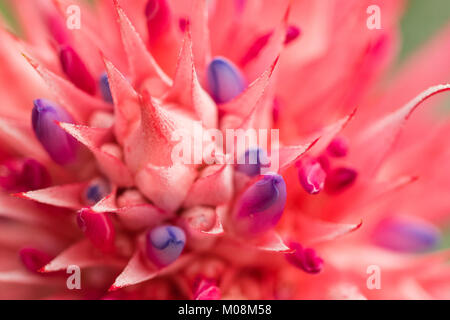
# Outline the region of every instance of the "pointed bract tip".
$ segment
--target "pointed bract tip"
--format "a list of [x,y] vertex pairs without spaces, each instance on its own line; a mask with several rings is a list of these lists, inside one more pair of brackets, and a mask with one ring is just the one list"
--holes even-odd
[[95,80],[78,54],[71,46],[67,45],[63,45],[60,49],[60,61],[62,68],[64,72],[72,83],[78,88],[91,95],[95,95],[96,91],[96,82]]
[[242,93],[246,88],[246,82],[243,76],[237,67],[230,61],[222,57],[215,57],[210,63],[207,69],[207,87],[210,94],[217,103],[225,103],[230,101]]
[[150,44],[154,44],[170,29],[171,23],[171,10],[167,0],[148,0],[145,9],[145,16],[146,18]]
[[44,268],[53,258],[45,252],[35,248],[31,248],[27,247],[28,248],[22,248],[19,252],[19,256],[23,264],[29,271],[33,272],[40,273]]
[[247,188],[240,196],[235,204],[232,218],[234,227],[237,234],[245,237],[260,234],[273,229],[280,220],[285,207],[287,195],[285,182],[282,176],[274,173],[270,173],[265,175]]
[[251,177],[256,176],[262,174],[263,168],[270,168],[270,160],[268,157],[266,152],[262,149],[258,147],[248,149],[242,156],[239,157],[236,166],[236,170],[247,175]]
[[279,120],[280,116],[281,109],[281,105],[279,99],[275,98],[273,101],[272,114],[272,118],[274,123],[277,124]]
[[297,27],[292,25],[287,28],[286,35],[285,43],[283,44],[287,45],[295,40],[301,35],[301,30]]
[[163,225],[149,230],[146,235],[146,254],[148,259],[158,267],[166,267],[176,261],[181,254],[185,246],[186,240],[185,232],[181,228],[170,225]]
[[73,119],[63,108],[49,100],[43,99],[38,99],[34,101],[34,107],[32,113],[32,126],[36,136],[53,161],[61,165],[65,165],[70,164],[76,161],[78,153],[79,145],[77,141],[63,130],[58,124],[58,122],[73,123]]

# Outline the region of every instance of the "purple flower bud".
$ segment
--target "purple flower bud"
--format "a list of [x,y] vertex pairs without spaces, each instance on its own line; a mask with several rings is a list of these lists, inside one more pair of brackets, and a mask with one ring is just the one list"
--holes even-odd
[[273,228],[279,222],[285,207],[287,195],[286,190],[286,185],[282,176],[277,174],[271,173],[264,176],[245,190],[237,201],[235,207],[233,214],[233,221],[236,232],[241,235],[248,236],[265,232]]
[[83,195],[83,198],[86,205],[91,206],[95,205],[97,203],[104,198],[109,194],[110,194],[111,190],[109,183],[105,180],[101,178],[97,178],[90,182],[88,186],[87,186]]
[[60,60],[63,71],[74,85],[81,90],[82,90],[91,95],[95,95],[96,91],[96,81],[92,76],[84,63],[74,49],[67,45],[61,46],[60,55]]
[[47,18],[47,27],[50,33],[56,41],[58,44],[62,45],[66,44],[70,42],[69,34],[67,29],[66,24],[64,19],[58,15],[49,15]]
[[236,170],[245,174],[251,177],[256,176],[262,174],[261,168],[270,168],[270,160],[267,155],[265,151],[260,148],[256,147],[250,149],[245,152],[245,154],[240,157],[236,166]]
[[347,140],[341,137],[337,137],[339,138],[336,138],[328,145],[327,150],[328,154],[333,157],[345,157],[348,153],[348,148],[349,148]]
[[299,168],[298,173],[299,180],[304,190],[310,194],[317,194],[324,189],[325,181],[327,175],[323,169],[319,161],[315,159],[311,158],[306,158],[297,164],[298,168]]
[[106,73],[103,73],[100,78],[99,82],[99,86],[101,91],[102,96],[104,100],[105,101],[112,104],[113,103],[113,99],[110,88],[108,77]]
[[341,167],[341,168],[334,169],[328,172],[325,184],[325,188],[327,192],[333,194],[341,192],[347,189],[353,185],[358,175],[357,171],[353,169]]
[[218,103],[226,103],[239,95],[246,89],[246,83],[243,76],[236,66],[230,61],[221,57],[216,57],[210,63],[207,70],[207,79],[209,92],[213,98]]
[[439,245],[441,238],[441,233],[436,227],[424,221],[415,221],[403,219],[396,219],[390,218],[385,220],[384,220],[376,227],[372,237],[375,244],[379,246],[390,250],[408,253],[416,253],[428,251],[434,249]]
[[286,32],[286,33],[285,46],[299,37],[301,33],[301,30],[297,27],[292,25],[290,26],[289,26]]
[[73,123],[72,117],[62,108],[56,104],[48,100],[42,99],[34,100],[34,107],[32,113],[32,126],[36,136],[52,159],[57,163],[61,165],[68,165],[76,160],[79,147],[78,142],[61,128],[60,128],[56,122],[62,122]]
[[285,256],[288,262],[306,272],[310,274],[317,274],[322,270],[323,266],[323,259],[319,257],[314,249],[310,248],[303,248],[298,242],[293,242],[289,245],[291,249],[295,250],[294,252],[285,254]]
[[164,267],[169,265],[175,261],[181,254],[184,248],[186,241],[186,237],[185,233],[181,228],[174,226],[169,226],[161,226],[154,228],[147,232],[146,237],[146,253],[149,260],[159,267]]

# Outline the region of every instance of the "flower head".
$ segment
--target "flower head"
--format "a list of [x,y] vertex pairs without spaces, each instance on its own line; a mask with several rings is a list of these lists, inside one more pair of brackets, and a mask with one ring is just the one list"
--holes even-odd
[[[384,28],[369,31],[365,17],[370,0],[348,0],[336,7],[332,1],[291,1],[123,0],[69,1],[81,9],[80,29],[67,28],[67,1],[9,1],[23,33],[18,38],[0,26],[0,209],[0,247],[5,248],[0,264],[0,299],[6,291],[9,298],[194,299],[218,299],[449,298],[447,254],[440,247],[448,214],[448,116],[438,121],[433,111],[434,96],[449,91],[450,68],[448,56],[450,36],[448,27],[426,48],[403,67],[390,70],[397,45],[398,23],[403,7],[403,1],[380,1]],[[65,290],[67,267],[81,267],[83,291]],[[367,267],[376,265],[383,269],[382,291],[367,288]],[[186,135],[192,157],[176,158],[180,131]],[[239,139],[239,133],[246,136],[243,148],[227,148]],[[38,281],[53,273],[52,281]]]

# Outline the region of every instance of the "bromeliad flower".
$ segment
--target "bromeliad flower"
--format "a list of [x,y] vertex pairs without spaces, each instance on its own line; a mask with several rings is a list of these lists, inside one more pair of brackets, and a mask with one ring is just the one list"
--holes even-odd
[[[389,81],[379,81],[392,61],[397,43],[397,25],[404,1],[386,1],[380,4],[383,15],[383,29],[368,30],[364,14],[371,1],[248,0],[244,1],[214,0],[97,0],[90,4],[76,0],[10,0],[20,26],[20,38],[0,28],[0,217],[0,298],[92,299],[233,299],[448,298],[448,251],[438,249],[448,217],[449,155],[447,151],[449,122],[432,116],[433,96],[449,90],[450,62],[448,58],[450,32],[448,28]],[[211,163],[198,148],[225,144],[214,139],[230,130],[267,132],[274,128],[281,142],[266,148],[249,142],[241,153],[229,148],[214,154],[224,160]],[[192,137],[193,162],[173,161],[177,143],[172,137],[181,130]],[[65,271],[70,265],[81,268],[83,290],[67,290]],[[376,265],[382,272],[382,290],[367,288],[367,267]],[[67,28],[67,7],[75,4],[81,9],[80,26]],[[195,136],[206,130],[215,130],[216,136]]]

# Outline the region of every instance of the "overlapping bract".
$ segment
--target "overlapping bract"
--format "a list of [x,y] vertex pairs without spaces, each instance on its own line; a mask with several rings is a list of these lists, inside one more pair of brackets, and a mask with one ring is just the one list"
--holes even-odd
[[[385,87],[376,84],[395,54],[397,24],[402,8],[402,0],[382,3],[384,29],[372,32],[366,28],[365,11],[370,1],[266,1],[146,0],[127,1],[98,0],[93,7],[80,1],[11,0],[24,33],[21,40],[0,28],[0,143],[0,216],[5,218],[0,222],[0,288],[8,288],[9,298],[208,299],[229,298],[271,299],[329,298],[448,298],[448,268],[443,264],[448,257],[447,251],[428,252],[438,244],[441,233],[436,229],[448,221],[448,154],[445,139],[450,126],[431,117],[431,105],[416,108],[435,94],[450,90],[450,85],[435,86],[450,80],[450,63],[444,52],[449,52],[450,34],[447,27],[425,51],[421,52]],[[221,163],[209,166],[172,162],[172,133],[181,128],[193,132],[200,128],[280,129],[281,144],[278,150],[257,151],[257,167]],[[83,292],[67,291],[62,273],[71,264],[83,269]],[[65,29],[64,13],[73,2],[82,9],[82,29]],[[378,265],[383,271],[383,291],[369,290],[366,285],[367,266]],[[274,169],[259,161],[277,152],[281,169],[259,177],[261,168]],[[412,256],[408,252],[428,251]],[[33,100],[36,116],[32,119]]]

